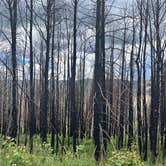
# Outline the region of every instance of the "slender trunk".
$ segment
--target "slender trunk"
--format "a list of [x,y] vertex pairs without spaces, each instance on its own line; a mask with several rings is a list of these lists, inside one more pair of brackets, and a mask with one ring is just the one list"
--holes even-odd
[[29,112],[29,124],[30,138],[29,136],[30,142],[30,153],[32,153],[33,147],[33,136],[35,132],[35,115],[34,98],[34,76],[33,78],[34,74],[34,67],[33,62],[34,64],[33,46],[33,39],[32,35],[33,31],[33,0],[31,0],[30,3],[30,33],[29,37],[30,43],[30,91]]
[[[51,95],[52,93],[51,98],[51,147],[53,150],[54,153],[55,137],[55,126],[56,128],[55,119],[55,81],[54,66],[54,46],[55,42],[54,44],[55,32],[55,13],[53,13],[53,23],[52,38],[52,43],[51,58]],[[55,1],[54,3],[54,10],[55,8]]]
[[159,16],[160,10],[160,4],[159,0],[157,0],[155,5],[155,19],[156,17],[155,21],[156,39],[156,68],[154,65],[154,82],[155,80],[153,89],[154,87],[153,100],[154,98],[153,103],[154,101],[151,111],[150,131],[151,137],[150,142],[153,159],[153,162],[155,162],[157,157],[157,148],[158,130],[159,113],[160,103],[160,99],[161,97],[160,92],[161,85],[160,87],[161,71],[161,47],[160,30]]
[[126,24],[125,26],[124,35],[123,42],[123,46],[122,59],[121,74],[120,90],[121,93],[120,98],[120,111],[119,124],[119,128],[118,143],[118,149],[122,148],[123,147],[124,135],[124,123],[125,107],[125,103],[124,105],[125,99],[125,85],[124,85],[125,83],[124,78],[125,80],[124,76],[125,78],[125,50],[126,34]]
[[133,68],[134,64],[133,65],[134,61],[134,53],[135,37],[135,31],[134,18],[133,20],[133,31],[132,44],[132,48],[130,56],[130,84],[129,99],[129,131],[128,146],[129,150],[131,150],[131,148],[133,141],[133,86],[134,70],[134,66]]
[[[115,43],[114,39],[115,41],[114,36],[114,32],[113,34],[112,41],[111,46],[112,46],[111,50],[110,63],[110,96],[109,100],[110,104],[110,115],[109,130],[109,137],[110,135],[110,138],[113,133],[113,126],[114,128],[113,124],[115,123],[116,123],[114,119],[115,115],[114,117],[113,102],[113,92],[114,76],[114,41]],[[114,123],[113,122],[114,120]]]
[[56,73],[56,153],[58,153],[59,145],[58,136],[59,138],[60,128],[60,104],[59,99],[60,101],[59,90],[59,72],[60,58],[59,60],[60,56],[60,48],[61,32],[61,25],[59,25],[58,32],[58,51],[57,62],[56,66],[57,64]]
[[143,124],[143,137],[144,135],[143,140],[143,158],[146,162],[147,158],[147,149],[148,133],[148,129],[147,114],[147,109],[146,94],[146,56],[147,40],[147,35],[148,19],[148,0],[147,1],[146,9],[145,24],[145,29],[144,44],[143,62],[143,121],[144,119]]
[[72,121],[71,119],[72,124],[71,124],[73,131],[73,150],[75,154],[76,150],[76,145],[77,129],[77,115],[75,99],[75,85],[76,69],[76,65],[77,43],[76,39],[77,37],[77,10],[78,0],[75,0],[74,3],[74,24],[73,31],[74,35],[73,42],[73,55],[72,59],[71,74],[71,108],[72,114],[71,112],[71,117]]
[[142,64],[141,59],[142,59],[141,56],[142,40],[142,32],[143,28],[142,21],[143,17],[142,12],[142,7],[143,9],[142,4],[143,6],[142,0],[141,0],[140,9],[140,21],[139,38],[139,45],[137,57],[136,61],[137,71],[137,80],[138,78],[137,83],[137,120],[138,136],[138,147],[140,155],[141,157],[142,155],[142,126],[141,109],[141,70],[142,72],[141,67],[141,62]]
[[[96,19],[96,43],[95,48],[96,52],[95,57],[94,79],[94,96],[95,94],[94,103],[94,133],[93,133],[95,145],[95,158],[98,162],[101,158],[101,150],[103,150],[104,157],[106,154],[107,140],[106,136],[107,130],[106,108],[105,101],[105,34],[104,25],[105,21],[104,16],[104,5],[105,7],[104,1],[97,0]],[[103,149],[101,149],[101,145],[103,142]]]
[[51,22],[51,15],[52,5],[51,0],[47,0],[47,12],[46,29],[46,34],[47,34],[45,42],[46,46],[46,50],[45,65],[43,76],[44,80],[43,83],[44,85],[42,94],[41,99],[41,110],[40,114],[41,120],[41,136],[42,142],[46,142],[47,140],[48,122],[47,123],[48,109],[48,83],[49,83],[48,79],[49,63],[50,46],[50,42]]
[[11,47],[12,55],[12,114],[10,128],[9,134],[11,137],[16,138],[17,134],[17,127],[18,129],[17,122],[17,66],[16,49],[16,37],[17,21],[17,0],[15,0],[13,1],[13,5],[12,7],[10,1],[9,3],[10,17],[11,29],[12,43]]

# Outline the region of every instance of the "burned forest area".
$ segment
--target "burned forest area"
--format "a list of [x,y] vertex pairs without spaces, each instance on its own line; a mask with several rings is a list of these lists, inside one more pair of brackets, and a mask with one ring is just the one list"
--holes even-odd
[[166,0],[0,0],[0,166],[166,166]]

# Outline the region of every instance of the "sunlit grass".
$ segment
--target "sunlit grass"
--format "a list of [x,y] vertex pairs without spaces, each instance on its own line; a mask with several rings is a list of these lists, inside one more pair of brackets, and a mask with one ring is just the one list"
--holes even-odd
[[[91,140],[87,140],[79,141],[80,145],[77,146],[77,153],[73,154],[72,150],[72,146],[70,147],[66,147],[65,149],[66,153],[62,153],[61,146],[59,146],[59,152],[58,154],[52,153],[52,149],[50,148],[50,144],[46,143],[42,144],[41,143],[39,136],[35,136],[34,139],[34,147],[33,154],[30,154],[28,144],[27,147],[23,146],[23,142],[24,136],[21,136],[21,142],[20,146],[15,145],[10,138],[6,139],[7,140],[0,139],[0,166],[96,166],[97,163],[95,161],[93,155],[94,157],[94,148],[93,141]],[[105,160],[104,157],[99,165],[102,166],[148,166],[155,165],[150,163],[150,159],[149,161],[145,163],[141,161],[140,157],[137,151],[137,146],[133,145],[132,151],[130,152],[125,149],[125,148],[119,151],[116,150],[113,144],[116,141],[112,140],[113,143],[108,145],[108,150],[107,157]],[[164,166],[164,161],[159,157],[156,163],[156,166]],[[48,143],[50,138],[48,136]]]

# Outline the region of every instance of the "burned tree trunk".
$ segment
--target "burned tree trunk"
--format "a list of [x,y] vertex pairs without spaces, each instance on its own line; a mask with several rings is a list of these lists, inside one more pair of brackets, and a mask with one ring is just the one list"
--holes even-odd
[[138,3],[140,18],[140,20],[139,25],[140,23],[139,32],[139,46],[136,60],[137,72],[137,120],[138,136],[138,147],[140,155],[141,157],[142,153],[142,125],[141,108],[141,77],[142,69],[141,64],[142,64],[141,60],[142,60],[141,56],[142,40],[143,24],[142,26],[143,22],[142,24],[143,18],[142,12],[143,8],[143,5],[142,0],[141,1],[139,5]]
[[11,120],[9,132],[9,135],[14,138],[17,136],[17,127],[18,129],[17,122],[17,66],[16,49],[16,38],[17,20],[17,8],[18,2],[19,1],[15,0],[12,2],[9,1],[8,4],[10,16],[11,35],[12,40],[11,44],[12,58],[12,105]]
[[143,159],[146,160],[147,160],[147,152],[148,130],[147,114],[147,109],[146,94],[146,55],[147,41],[147,37],[148,33],[147,35],[148,21],[148,13],[149,13],[148,9],[149,5],[148,0],[146,3],[145,18],[145,29],[144,44],[143,60]]
[[130,83],[129,98],[129,130],[128,145],[129,150],[131,150],[131,148],[133,141],[133,87],[134,71],[134,53],[135,37],[135,32],[134,17],[133,20],[133,32],[132,43],[132,47],[130,57]]
[[120,111],[119,124],[119,128],[118,143],[118,149],[119,149],[123,147],[124,135],[124,124],[125,108],[125,79],[124,81],[125,77],[125,50],[126,34],[126,24],[125,26],[124,35],[123,42],[122,59],[121,72],[120,93],[121,93],[120,97],[121,95],[120,100]]
[[[105,42],[104,25],[105,21],[103,20],[104,18],[104,1],[98,0],[97,0],[96,19],[96,49],[95,60],[94,79],[94,96],[95,94],[94,101],[94,131],[95,151],[95,158],[98,162],[100,160],[101,154],[101,144],[104,143],[104,148],[103,150],[105,156],[106,148],[106,137],[105,133],[107,132],[106,125],[106,115],[105,96]],[[102,140],[100,139],[102,135],[103,136],[103,143]]]
[[153,89],[152,98],[153,99],[152,103],[150,119],[150,145],[152,153],[153,158],[153,162],[155,162],[157,157],[157,149],[158,131],[158,125],[159,117],[160,105],[161,93],[160,95],[161,89],[161,83],[160,85],[161,79],[161,66],[162,62],[161,53],[161,47],[160,28],[160,2],[161,1],[157,0],[155,4],[155,37],[156,41],[155,46],[151,45],[151,47],[156,48],[155,51],[156,63],[154,63],[153,69],[154,71],[153,80],[150,80],[155,82],[151,85],[153,85],[151,88]]
[[33,0],[31,0],[30,3],[30,33],[29,37],[30,43],[30,91],[29,112],[29,126],[30,130],[29,128],[30,134],[30,151],[32,154],[33,146],[33,136],[35,132],[35,115],[34,98],[34,76],[33,78],[34,74],[34,63],[33,46],[33,40],[32,36],[33,30]]
[[76,145],[77,129],[77,117],[76,119],[77,115],[76,115],[77,113],[76,108],[75,91],[75,84],[76,70],[76,66],[77,50],[77,39],[76,41],[77,37],[77,10],[78,0],[75,0],[74,3],[74,24],[73,31],[74,35],[73,42],[73,53],[71,69],[71,85],[70,83],[71,87],[71,96],[70,94],[71,98],[71,123],[73,135],[73,150],[75,154],[76,151]]
[[110,135],[110,138],[113,133],[113,126],[114,128],[113,123],[114,125],[113,121],[115,121],[114,118],[115,118],[113,106],[113,94],[114,90],[113,92],[114,77],[114,44],[115,40],[114,37],[114,33],[113,31],[112,41],[111,45],[112,45],[111,51],[110,62],[110,89],[109,87],[110,93],[109,101],[110,105],[110,110],[109,125],[109,137]]
[[46,28],[46,33],[47,33],[45,42],[46,46],[46,51],[45,62],[45,66],[43,74],[43,76],[44,82],[43,80],[43,85],[42,90],[43,88],[41,99],[41,103],[40,120],[40,124],[41,130],[40,128],[42,142],[46,142],[47,140],[47,134],[48,126],[47,122],[48,110],[48,78],[49,62],[50,46],[50,42],[51,34],[50,36],[51,30],[51,16],[52,6],[52,2],[51,0],[47,0],[47,11]]
[[[55,71],[54,66],[54,47],[55,41],[54,43],[55,33],[55,13],[53,13],[53,22],[52,37],[52,43],[51,58],[51,147],[53,150],[54,153],[55,137],[55,126],[56,128],[55,119],[55,76],[54,69]],[[55,10],[55,3],[54,1],[53,9]]]

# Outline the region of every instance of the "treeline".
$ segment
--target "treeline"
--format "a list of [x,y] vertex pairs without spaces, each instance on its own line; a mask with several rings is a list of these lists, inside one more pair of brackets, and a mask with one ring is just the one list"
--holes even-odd
[[[1,0],[0,5],[1,9],[0,14],[1,22],[0,35],[1,43],[5,43],[6,47],[1,48],[0,61],[1,70],[0,83],[0,129],[2,136],[9,136],[16,139],[18,146],[20,143],[20,137],[23,133],[25,136],[24,144],[29,143],[30,152],[33,153],[33,135],[40,134],[41,142],[47,142],[47,135],[51,134],[51,140],[50,145],[55,153],[61,152],[65,153],[66,146],[70,146],[72,138],[73,153],[77,153],[77,145],[85,138],[94,139],[94,144],[95,158],[98,162],[102,156],[107,157],[107,146],[113,138],[117,141],[115,147],[119,150],[126,147],[132,151],[132,145],[137,142],[139,152],[142,159],[146,161],[150,151],[154,163],[160,150],[165,158],[166,151],[166,88],[165,90],[166,68],[165,62],[166,34],[165,24],[166,18],[166,0],[139,0],[133,1],[125,6],[119,7],[110,1],[100,0],[84,2],[80,0],[66,1],[46,0],[48,1],[36,0],[25,0],[25,2],[17,0]],[[87,71],[91,70],[91,66],[93,66],[91,74],[88,79]],[[92,59],[89,65],[88,58]],[[9,45],[9,49],[5,48]]]

